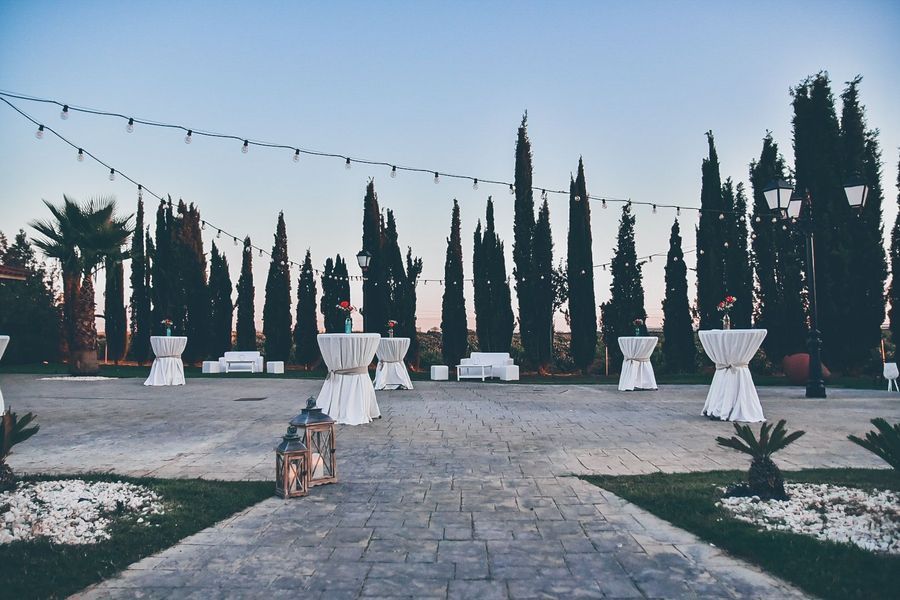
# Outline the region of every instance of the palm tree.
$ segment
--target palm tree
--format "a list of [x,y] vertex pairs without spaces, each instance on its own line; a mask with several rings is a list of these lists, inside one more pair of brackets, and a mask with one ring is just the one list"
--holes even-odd
[[92,199],[82,204],[64,195],[62,206],[56,206],[44,200],[53,219],[32,222],[31,226],[44,237],[33,241],[48,257],[60,260],[63,277],[65,335],[67,340],[70,370],[74,375],[88,375],[100,372],[97,357],[97,335],[95,323],[95,302],[93,276],[97,268],[106,258],[121,259],[125,258],[122,248],[127,242],[133,230],[131,223],[132,215],[122,218],[115,216],[116,204],[113,198]]
[[785,426],[786,422],[783,418],[774,427],[769,423],[764,423],[760,429],[758,440],[749,425],[734,424],[736,436],[729,438],[717,437],[716,442],[721,446],[733,449],[751,456],[752,460],[748,475],[748,492],[765,500],[770,499],[784,500],[788,498],[785,492],[783,476],[770,456],[783,449],[805,434],[801,429],[788,434]]

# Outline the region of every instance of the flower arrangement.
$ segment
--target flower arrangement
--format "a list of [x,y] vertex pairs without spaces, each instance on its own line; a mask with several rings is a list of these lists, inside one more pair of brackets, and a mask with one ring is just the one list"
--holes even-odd
[[173,322],[171,319],[165,318],[167,319],[163,319],[160,323],[165,327],[167,336],[171,336],[172,332]]
[[644,323],[643,319],[639,318],[635,318],[633,321],[633,325],[635,330],[635,336],[640,336],[641,334],[641,330]]
[[345,323],[345,334],[349,334],[352,333],[352,320],[351,315],[357,309],[353,306],[352,306],[348,300],[344,300],[339,302],[336,308],[344,312],[346,316]]
[[389,337],[393,337],[394,333],[394,327],[399,323],[395,320],[390,320],[387,322]]
[[736,297],[728,295],[717,305],[718,312],[723,313],[723,329],[730,329],[731,327],[730,312],[736,302]]

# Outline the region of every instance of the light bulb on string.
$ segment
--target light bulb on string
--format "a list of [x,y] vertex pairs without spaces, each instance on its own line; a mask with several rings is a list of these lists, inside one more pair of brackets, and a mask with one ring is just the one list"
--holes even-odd
[[580,202],[581,198],[579,195],[575,195],[574,198],[575,202]]
[[247,153],[249,152],[249,144],[248,140],[244,140],[242,148],[242,153],[246,154]]
[[473,180],[473,184],[472,186],[473,190],[477,190],[478,188],[478,179],[476,178],[474,179]]
[[83,149],[79,148],[77,154],[77,159],[80,163],[84,161],[84,153]]
[[652,207],[652,214],[657,214],[657,205],[653,204]]
[[35,134],[35,135],[37,139],[42,139],[44,136],[44,127],[43,125],[39,125],[38,129]]
[[296,163],[300,161],[300,151],[299,149],[295,149],[295,151],[292,161]]
[[514,195],[515,193],[515,189],[513,185],[514,184],[509,184],[509,191],[510,195]]
[[205,230],[206,228],[206,222],[202,220],[201,221],[201,230]]
[[260,248],[258,253],[259,257],[262,257],[263,253],[262,249]]
[[134,119],[130,117],[126,126],[126,131],[131,134],[134,130]]
[[192,140],[192,130],[188,130],[184,139],[185,144],[191,144]]
[[607,207],[607,203],[606,199],[602,199],[601,201],[601,205],[602,209],[606,209]]
[[64,105],[62,109],[60,114],[60,118],[63,120],[67,120],[69,117],[69,109],[68,105]]
[[680,216],[681,212],[681,208],[680,207],[676,207],[676,216]]
[[139,201],[142,200],[143,196],[143,188],[141,184],[138,184],[138,199]]
[[238,242],[238,239],[235,237],[233,237],[233,245],[237,246]]
[[542,189],[541,198],[543,201],[547,201],[548,197],[548,193],[547,193],[546,189]]
[[111,168],[109,174],[109,181],[114,181],[115,179],[115,170]]
[[436,170],[434,173],[433,183],[438,184],[439,182],[439,174]]
[[349,157],[347,157],[345,163],[345,169],[350,170],[351,168],[351,161]]
[[720,219],[718,220],[724,220],[725,218],[725,217],[724,213],[720,213],[718,218]]
[[392,166],[390,175],[392,178],[396,178],[397,174],[397,168],[394,164],[394,166]]
[[216,239],[221,238],[221,236],[222,232],[220,228],[217,232]]

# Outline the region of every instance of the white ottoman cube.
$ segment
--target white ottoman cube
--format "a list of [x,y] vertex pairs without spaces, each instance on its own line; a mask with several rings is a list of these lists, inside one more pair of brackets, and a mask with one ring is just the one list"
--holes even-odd
[[503,381],[519,381],[519,366],[515,365],[495,365],[493,368],[493,376]]
[[284,361],[267,361],[266,364],[266,372],[273,374],[284,374]]
[[442,365],[432,365],[430,373],[430,379],[435,381],[440,380],[444,381],[449,379],[449,367]]
[[222,372],[218,361],[203,361],[202,366],[202,373],[209,373],[213,374]]

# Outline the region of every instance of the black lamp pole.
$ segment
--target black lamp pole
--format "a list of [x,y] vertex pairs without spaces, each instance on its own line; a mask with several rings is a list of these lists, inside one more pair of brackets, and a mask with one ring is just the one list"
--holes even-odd
[[822,373],[821,350],[821,335],[818,329],[817,299],[815,265],[815,252],[813,202],[808,189],[802,199],[803,205],[803,215],[798,221],[805,235],[806,263],[808,277],[810,322],[808,338],[809,364],[809,370],[806,392],[806,398],[826,398],[826,389]]
[[363,331],[368,332],[369,330],[366,324],[367,322],[367,317],[365,311],[366,300],[368,293],[368,288],[366,275],[372,258],[372,254],[363,248],[357,255],[357,260],[363,274],[363,282],[362,286],[363,290],[363,302],[360,308],[360,312],[363,318]]

